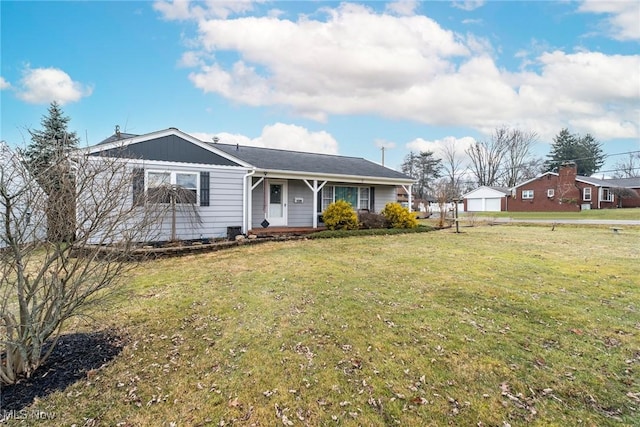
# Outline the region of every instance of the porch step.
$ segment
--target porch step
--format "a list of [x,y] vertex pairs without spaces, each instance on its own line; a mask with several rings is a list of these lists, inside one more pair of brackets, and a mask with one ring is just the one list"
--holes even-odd
[[305,235],[324,230],[327,228],[325,227],[320,227],[316,228],[308,227],[270,227],[266,228],[260,228],[252,229],[248,232],[259,237],[284,236],[298,236]]

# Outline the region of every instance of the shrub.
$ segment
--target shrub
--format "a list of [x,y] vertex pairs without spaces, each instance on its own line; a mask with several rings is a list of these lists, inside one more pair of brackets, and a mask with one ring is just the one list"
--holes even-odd
[[329,230],[350,230],[358,228],[358,218],[356,213],[348,202],[343,200],[339,200],[330,204],[322,215],[323,221]]
[[382,212],[382,214],[390,223],[393,228],[413,228],[417,227],[418,223],[415,215],[409,212],[408,208],[402,207],[399,203],[391,202],[386,204]]
[[390,227],[390,223],[388,222],[387,218],[380,214],[373,213],[366,211],[358,212],[358,220],[361,228],[366,229],[375,229],[386,228]]

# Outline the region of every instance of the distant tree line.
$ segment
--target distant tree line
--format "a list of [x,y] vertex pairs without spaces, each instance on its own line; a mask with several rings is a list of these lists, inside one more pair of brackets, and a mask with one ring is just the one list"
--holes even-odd
[[[589,176],[599,171],[604,163],[605,156],[599,143],[591,134],[581,135],[570,133],[568,129],[563,129],[554,137],[550,152],[545,159],[536,157],[532,153],[533,147],[539,138],[536,132],[503,126],[495,129],[488,139],[477,141],[464,151],[468,158],[468,164],[464,165],[456,150],[455,143],[445,146],[439,156],[434,151],[411,152],[405,157],[401,167],[402,172],[417,180],[413,192],[418,199],[437,199],[446,198],[450,201],[477,186],[495,186],[508,188],[548,171],[556,171],[564,163],[576,163],[578,175]],[[616,167],[624,172],[621,177],[640,175],[640,154],[630,155],[629,159]]]

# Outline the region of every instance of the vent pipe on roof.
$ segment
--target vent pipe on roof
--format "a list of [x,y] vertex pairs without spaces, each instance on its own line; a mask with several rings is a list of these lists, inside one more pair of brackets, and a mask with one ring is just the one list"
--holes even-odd
[[239,145],[237,142],[236,147],[236,151],[239,151]]
[[119,125],[115,125],[115,135],[117,140],[120,140],[121,138],[120,126]]

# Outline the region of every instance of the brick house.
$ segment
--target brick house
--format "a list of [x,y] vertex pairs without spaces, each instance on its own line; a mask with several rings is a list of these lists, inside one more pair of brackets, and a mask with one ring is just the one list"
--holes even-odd
[[542,212],[561,211],[575,211],[591,209],[603,209],[621,207],[640,207],[640,178],[610,179],[599,179],[577,175],[577,166],[573,163],[561,165],[558,172],[547,172],[512,188],[511,194],[508,198],[507,205],[507,211],[538,211]]

